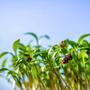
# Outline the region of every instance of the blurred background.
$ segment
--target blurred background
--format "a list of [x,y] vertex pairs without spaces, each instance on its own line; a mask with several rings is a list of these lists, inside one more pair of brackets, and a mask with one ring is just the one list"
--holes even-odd
[[[12,50],[12,44],[16,39],[21,38],[22,40],[22,42],[27,43],[30,38],[29,36],[24,36],[24,33],[27,32],[33,32],[40,36],[40,35],[47,34],[51,37],[51,39],[48,43],[48,41],[42,42],[45,43],[54,44],[58,43],[62,40],[66,39],[77,40],[79,36],[80,36],[83,34],[90,33],[90,0],[0,0],[0,53],[7,50]],[[7,90],[7,89],[9,86],[5,80],[1,78],[0,79],[0,89],[3,90]],[[10,90],[12,90],[11,88]]]

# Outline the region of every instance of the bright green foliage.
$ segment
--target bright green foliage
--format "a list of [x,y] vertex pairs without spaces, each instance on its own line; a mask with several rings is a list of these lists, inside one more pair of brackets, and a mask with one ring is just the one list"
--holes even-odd
[[4,68],[7,62],[7,58],[5,58],[2,63],[2,68]]
[[17,50],[19,45],[20,39],[16,40],[13,44],[13,50],[16,54],[17,52]]
[[4,52],[0,54],[0,58],[1,58],[7,54],[8,54],[8,52]]
[[0,58],[4,58],[6,54],[10,54],[12,56],[11,58],[12,64],[11,62],[10,68],[5,68],[5,66],[7,59],[4,59],[3,63],[2,61],[2,66],[0,70],[0,74],[1,73],[5,72],[7,76],[6,75],[7,79],[10,75],[12,77],[15,82],[15,86],[19,88],[21,90],[33,90],[33,86],[35,89],[36,90],[89,90],[90,86],[90,48],[90,44],[87,40],[83,39],[85,38],[90,35],[90,34],[86,34],[80,37],[77,42],[70,40],[67,39],[62,41],[60,44],[57,44],[50,47],[45,48],[41,45],[39,44],[39,40],[44,37],[48,39],[49,39],[49,36],[45,35],[39,37],[35,34],[31,32],[29,32],[25,34],[32,35],[36,40],[37,45],[33,46],[31,44],[25,45],[24,44],[20,42],[20,39],[16,40],[13,44],[13,49],[14,53],[9,52],[5,52],[0,54]]

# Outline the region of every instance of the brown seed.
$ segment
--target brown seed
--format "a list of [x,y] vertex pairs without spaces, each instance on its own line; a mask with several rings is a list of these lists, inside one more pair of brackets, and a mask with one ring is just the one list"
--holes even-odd
[[64,58],[62,62],[64,64],[68,63],[68,59],[66,58]]
[[62,48],[66,47],[65,46],[65,42],[63,41],[61,41],[60,46]]
[[85,52],[88,54],[90,54],[90,51]]
[[68,63],[68,60],[72,60],[72,56],[73,55],[69,54],[65,56],[62,62],[64,64]]
[[29,62],[33,59],[29,56],[31,55],[25,54],[25,59],[28,63]]
[[66,54],[66,58],[69,60],[72,60],[72,56],[73,55],[69,54],[67,56]]
[[32,59],[31,57],[28,57],[26,61],[30,62]]
[[62,63],[64,64],[69,63],[65,60],[63,60]]

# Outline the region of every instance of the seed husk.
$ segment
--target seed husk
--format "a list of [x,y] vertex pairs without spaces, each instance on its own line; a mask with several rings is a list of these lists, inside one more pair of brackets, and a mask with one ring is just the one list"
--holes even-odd
[[65,58],[69,59],[67,60],[72,60],[72,55],[70,54],[66,55]]
[[64,41],[61,41],[60,46],[62,48],[64,48],[66,46]]

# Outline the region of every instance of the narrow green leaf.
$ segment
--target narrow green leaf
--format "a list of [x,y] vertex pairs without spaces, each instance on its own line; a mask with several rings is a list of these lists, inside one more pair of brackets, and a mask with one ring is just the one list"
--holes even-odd
[[77,47],[77,43],[76,42],[71,40],[67,40],[67,41],[69,44],[70,45],[74,48]]
[[0,74],[1,73],[5,71],[9,71],[8,70],[7,68],[1,68],[0,70]]
[[3,60],[2,64],[2,68],[4,68],[6,64],[7,60],[7,58]]
[[19,43],[19,48],[21,51],[25,51],[26,49],[27,48],[23,45],[25,44]]
[[78,44],[80,44],[81,41],[85,38],[89,36],[90,36],[90,34],[85,34],[81,36],[78,40]]
[[42,35],[41,37],[40,35],[40,39],[45,38],[49,40],[51,38],[47,35]]
[[34,37],[36,41],[37,44],[39,44],[39,40],[37,35],[35,33],[31,32],[28,32],[24,34],[29,35],[30,35]]
[[85,48],[80,48],[80,50],[89,50],[90,52],[90,48],[88,47],[83,47]]
[[4,52],[0,54],[0,58],[1,58],[7,54],[8,54],[8,52]]
[[36,78],[36,74],[37,75],[35,67],[32,67],[31,70],[32,75],[33,79]]
[[9,76],[10,74],[15,81],[15,84],[21,89],[19,90],[23,90],[22,86],[21,85],[21,80],[20,82],[21,78],[18,73],[17,73],[13,71],[9,71],[8,74]]
[[16,40],[13,44],[13,49],[15,53],[16,53],[19,46],[20,39]]

